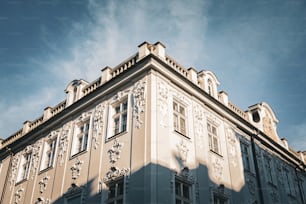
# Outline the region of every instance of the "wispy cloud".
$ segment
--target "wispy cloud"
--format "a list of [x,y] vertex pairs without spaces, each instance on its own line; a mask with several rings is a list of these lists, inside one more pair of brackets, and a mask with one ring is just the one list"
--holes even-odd
[[288,132],[292,133],[291,134],[287,136],[288,141],[289,145],[290,146],[294,148],[296,150],[305,151],[306,143],[306,122],[305,122],[297,125],[292,125],[288,127],[289,129],[289,131]]

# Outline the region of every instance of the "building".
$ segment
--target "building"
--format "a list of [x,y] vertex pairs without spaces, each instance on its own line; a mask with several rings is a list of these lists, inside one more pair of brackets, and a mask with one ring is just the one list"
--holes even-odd
[[159,42],[152,44],[145,42],[138,46],[138,52],[114,68],[104,67],[99,78],[91,83],[81,80],[74,80],[66,88],[67,98],[56,106],[45,108],[42,116],[35,120],[24,122],[23,128],[8,138],[1,141],[0,152],[1,169],[0,174],[0,203],[29,204],[66,203],[64,204],[97,203],[119,204],[156,203],[238,204],[306,203],[306,152],[297,152],[290,148],[286,139],[280,139],[276,130],[278,121],[270,106],[266,103],[259,103],[249,107],[247,111],[243,111],[230,102],[227,93],[223,91],[218,92],[219,81],[212,71],[197,71],[193,68],[185,69],[165,53],[165,46]]

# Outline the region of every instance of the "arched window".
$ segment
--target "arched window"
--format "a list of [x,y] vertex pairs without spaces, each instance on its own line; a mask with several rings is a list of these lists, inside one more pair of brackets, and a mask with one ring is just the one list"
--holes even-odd
[[211,80],[212,79],[208,79],[207,84],[208,82],[208,94],[212,96],[214,95],[213,84]]

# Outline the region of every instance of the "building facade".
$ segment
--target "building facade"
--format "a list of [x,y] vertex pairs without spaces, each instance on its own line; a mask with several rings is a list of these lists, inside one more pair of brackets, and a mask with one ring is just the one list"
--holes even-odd
[[114,68],[106,67],[101,71],[101,76],[91,83],[81,80],[74,80],[66,88],[67,98],[56,106],[45,108],[42,116],[35,120],[24,122],[22,129],[6,139],[0,141],[0,203],[9,204],[46,204],[53,203],[74,204],[97,203],[118,204],[159,203],[187,204],[191,203],[202,204],[210,203],[217,204],[260,204],[283,203],[301,204],[306,203],[306,152],[297,152],[290,148],[286,139],[280,139],[276,131],[278,121],[271,107],[266,103],[256,104],[243,111],[230,102],[226,92],[218,90],[219,82],[213,72],[206,70],[198,72],[193,68],[185,69],[165,53],[165,46],[159,42],[152,44],[145,42],[138,46],[138,52]]

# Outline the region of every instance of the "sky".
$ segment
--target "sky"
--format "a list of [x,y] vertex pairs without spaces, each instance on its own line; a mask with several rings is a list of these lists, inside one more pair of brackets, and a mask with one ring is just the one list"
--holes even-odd
[[166,45],[166,53],[186,68],[193,67],[199,70],[209,70],[215,73],[221,84],[219,89],[227,92],[231,101],[243,110],[256,103],[267,102],[272,108],[279,121],[277,128],[280,138],[286,137],[290,146],[296,150],[306,150],[306,41],[306,0],[251,0],[185,0],[157,0],[153,1],[135,0],[0,0],[0,138],[6,138],[22,128],[23,122],[27,120],[34,120],[42,115],[45,107],[49,106],[53,107],[65,99],[65,88],[73,79],[83,79],[90,82],[98,78],[103,67],[108,66],[113,67],[137,52],[137,46],[145,41],[152,43],[159,41]]

